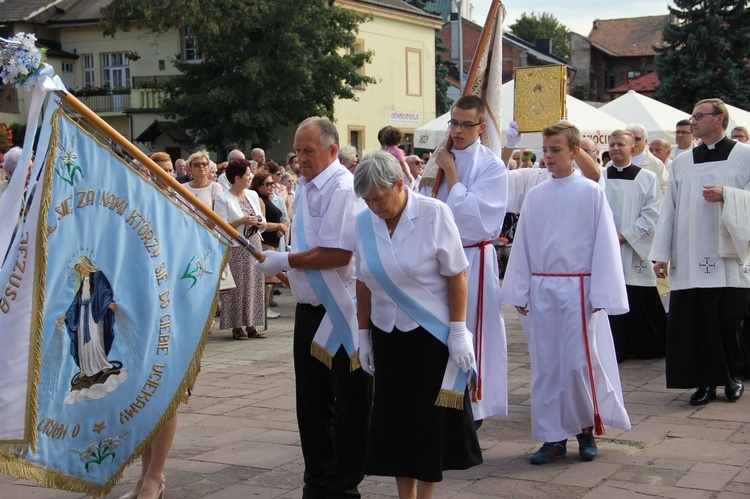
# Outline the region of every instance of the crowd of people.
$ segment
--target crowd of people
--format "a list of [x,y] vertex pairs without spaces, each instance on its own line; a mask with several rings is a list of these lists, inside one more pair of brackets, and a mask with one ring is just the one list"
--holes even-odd
[[[264,323],[275,317],[273,277],[286,272],[296,304],[293,347],[297,417],[305,466],[303,498],[359,497],[358,486],[365,474],[394,476],[400,498],[431,498],[445,470],[466,469],[483,462],[477,434],[484,418],[508,414],[507,351],[502,303],[513,306],[521,318],[531,357],[531,423],[533,439],[543,444],[529,459],[538,466],[567,455],[567,440],[575,435],[581,460],[590,461],[599,456],[595,438],[607,427],[630,429],[617,364],[631,358],[666,358],[666,387],[695,390],[687,402],[698,407],[716,399],[719,385],[730,402],[741,398],[750,369],[750,261],[750,212],[750,149],[747,128],[735,127],[727,138],[728,112],[721,99],[699,100],[689,119],[676,122],[674,150],[665,139],[649,140],[647,130],[637,123],[611,133],[605,159],[591,139],[565,120],[544,129],[541,157],[516,149],[522,135],[512,123],[500,158],[481,143],[487,113],[482,99],[465,95],[451,106],[450,143],[431,154],[407,156],[399,146],[403,137],[395,127],[384,127],[379,134],[382,149],[359,158],[355,147],[340,147],[337,129],[327,118],[308,118],[296,128],[293,150],[280,165],[255,148],[249,161],[239,149],[230,152],[226,162],[216,165],[205,150],[175,161],[162,151],[150,158],[263,252],[263,263],[236,246],[228,264],[236,286],[221,296],[221,327],[238,340],[265,338]],[[176,427],[176,415],[143,455],[141,477],[125,498],[158,496],[164,489],[163,467]],[[501,238],[512,249],[501,281],[496,248]],[[14,148],[3,155],[6,174],[12,175],[18,155]],[[423,178],[428,160],[442,172],[442,180]],[[149,177],[148,169],[132,163],[134,169]]]

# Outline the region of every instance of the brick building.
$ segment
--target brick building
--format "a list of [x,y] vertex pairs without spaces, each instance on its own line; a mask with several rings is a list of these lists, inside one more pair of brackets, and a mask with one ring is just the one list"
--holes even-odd
[[595,20],[588,37],[575,33],[571,33],[571,64],[577,71],[571,83],[570,93],[578,98],[601,102],[611,100],[630,89],[635,89],[642,93],[652,92],[659,81],[652,76],[644,78],[648,74],[655,72],[655,48],[662,45],[662,29],[671,20],[669,15],[604,20]]

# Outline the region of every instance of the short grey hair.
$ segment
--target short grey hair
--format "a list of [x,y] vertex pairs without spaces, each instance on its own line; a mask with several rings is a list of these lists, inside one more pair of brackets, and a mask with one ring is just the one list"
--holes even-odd
[[339,161],[344,162],[342,161],[347,161],[357,156],[357,151],[356,147],[350,146],[344,146],[339,149],[339,153],[338,155]]
[[22,154],[22,148],[17,146],[12,148],[5,153],[5,160],[3,168],[9,180],[11,178],[16,168]]
[[354,188],[355,194],[359,197],[365,197],[374,187],[380,191],[393,189],[396,185],[399,179],[402,179],[402,171],[399,163],[394,156],[387,152],[383,151],[377,151],[366,155],[362,158],[354,172]]
[[319,132],[322,147],[326,149],[335,144],[338,149],[339,143],[339,138],[338,131],[333,123],[327,117],[309,117],[300,123],[297,130],[299,130],[305,127],[313,125],[316,126]]
[[285,182],[286,180],[293,179],[292,175],[288,172],[284,172],[281,177],[280,180],[281,182]]
[[229,152],[227,158],[227,162],[230,162],[236,159],[246,159],[244,154],[241,150],[237,149],[233,149],[233,150]]
[[648,133],[644,126],[640,124],[635,123],[631,123],[626,126],[626,131],[633,133],[633,132],[637,132],[641,134],[645,140],[648,140]]

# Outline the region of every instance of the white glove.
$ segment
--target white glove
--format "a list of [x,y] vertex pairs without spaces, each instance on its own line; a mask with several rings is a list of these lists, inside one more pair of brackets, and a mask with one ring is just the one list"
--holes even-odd
[[291,270],[288,259],[289,259],[289,253],[270,250],[262,253],[265,257],[265,261],[263,262],[256,261],[254,264],[255,268],[267,275],[273,276],[283,271]]
[[450,330],[447,342],[451,361],[464,372],[468,371],[471,367],[475,360],[473,343],[472,342],[472,336],[466,327],[465,320],[458,322],[450,322]]
[[518,131],[518,125],[516,121],[511,121],[508,129],[506,132],[506,142],[505,147],[509,149],[513,149],[517,147],[523,135]]
[[359,339],[359,359],[362,368],[365,372],[374,377],[374,356],[372,348],[372,344],[370,334],[371,333],[370,329],[358,329]]

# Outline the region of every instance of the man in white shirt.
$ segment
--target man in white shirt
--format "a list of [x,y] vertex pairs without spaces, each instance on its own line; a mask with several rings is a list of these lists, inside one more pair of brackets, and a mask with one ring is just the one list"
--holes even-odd
[[[227,161],[228,163],[236,159],[246,159],[244,153],[238,149],[234,149],[230,151],[227,157]],[[230,191],[231,186],[226,176],[225,172],[218,177],[217,182],[223,187],[225,191]]]
[[739,400],[744,390],[740,374],[744,362],[740,347],[742,322],[747,314],[750,280],[750,266],[747,259],[748,245],[746,229],[750,223],[746,207],[750,200],[750,146],[733,141],[725,136],[729,117],[726,107],[720,99],[705,99],[695,105],[691,119],[694,135],[703,142],[689,153],[681,154],[674,159],[667,193],[663,203],[650,256],[657,277],[670,276],[671,294],[667,333],[666,381],[668,388],[698,388],[690,399],[690,405],[704,405],[716,397],[716,385],[722,385],[729,401]]
[[422,175],[424,172],[424,163],[420,157],[416,155],[410,155],[405,158],[405,160],[408,166],[412,175],[415,180],[411,187],[412,190],[417,191]]
[[667,184],[668,174],[663,162],[654,156],[647,148],[648,142],[648,134],[645,128],[639,124],[631,124],[626,127],[626,130],[632,133],[635,141],[635,148],[631,160],[634,165],[653,172],[657,176],[662,194],[664,194]]
[[364,476],[364,463],[371,392],[371,379],[359,366],[356,310],[352,299],[355,291],[353,252],[356,246],[355,216],[364,206],[356,197],[353,190],[353,177],[338,161],[338,131],[327,118],[312,117],[302,122],[296,131],[294,145],[302,176],[294,202],[291,252],[265,251],[266,261],[254,265],[269,276],[287,270],[292,292],[297,302],[294,330],[294,352],[297,417],[305,465],[303,498],[343,498],[360,497],[357,487]]
[[653,173],[633,165],[631,159],[634,143],[633,134],[623,130],[616,130],[609,136],[609,151],[612,162],[606,171],[607,181],[605,191],[618,233],[619,243],[628,299],[629,313],[609,316],[618,362],[630,356],[643,359],[664,357],[665,352],[665,340],[667,317],[656,287],[656,278],[651,270],[648,258],[662,200],[657,178]]
[[689,151],[694,147],[693,127],[689,119],[677,121],[675,132],[676,148],[670,153],[670,159],[674,160],[675,157],[684,152]]

